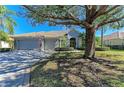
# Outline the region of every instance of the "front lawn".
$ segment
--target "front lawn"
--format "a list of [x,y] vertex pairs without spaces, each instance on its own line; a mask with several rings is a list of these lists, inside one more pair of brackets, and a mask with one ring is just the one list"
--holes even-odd
[[[121,51],[113,50],[111,51],[97,51],[96,54],[99,58],[98,59],[90,60],[84,59],[82,58],[83,54],[83,52],[60,52],[53,54],[53,56],[47,61],[41,62],[41,64],[36,67],[31,73],[31,86],[36,86],[41,87],[45,86],[50,87],[58,87],[77,86],[109,86],[124,87],[124,51]],[[105,59],[100,59],[101,57]],[[110,60],[107,60],[108,59]]]
[[117,61],[124,61],[124,50],[111,50],[109,51],[96,51],[96,56],[106,58]]

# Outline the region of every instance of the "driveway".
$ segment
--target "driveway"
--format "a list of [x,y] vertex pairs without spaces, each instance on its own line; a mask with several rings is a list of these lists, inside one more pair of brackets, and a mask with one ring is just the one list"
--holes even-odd
[[47,57],[51,55],[50,54],[42,51],[34,50],[16,50],[14,51],[1,53],[0,51],[0,87],[11,87],[24,86],[28,86],[29,84],[29,79],[30,73],[29,75],[30,69],[30,67],[35,63],[40,61],[41,60],[42,60]]

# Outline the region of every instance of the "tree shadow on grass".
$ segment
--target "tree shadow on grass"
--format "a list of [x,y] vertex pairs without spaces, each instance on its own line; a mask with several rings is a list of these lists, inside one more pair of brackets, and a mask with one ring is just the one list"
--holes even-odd
[[[95,58],[91,60],[95,62],[96,62],[105,66],[108,66],[108,68],[118,70],[116,71],[120,71],[124,72],[124,61],[113,61],[108,59],[102,58]],[[118,67],[121,66],[122,66],[122,68]]]
[[91,60],[87,59],[83,59],[83,54],[81,55],[77,53],[71,53],[65,52],[67,53],[56,53],[51,56],[47,61],[41,62],[39,66],[31,72],[31,86],[42,87],[84,87],[82,86],[89,87],[99,87],[116,86],[116,87],[120,86],[124,86],[124,79],[121,77],[124,77],[123,71],[122,69],[118,70],[118,66],[117,68],[116,64],[123,64],[124,66],[124,62],[119,61],[117,62],[111,60],[100,58],[95,58]]
[[[121,71],[118,71],[114,68],[116,67],[111,67],[111,65],[106,66],[109,62],[107,60],[97,59],[97,61],[92,60],[88,60],[79,58],[75,59],[67,58],[53,58],[43,62],[41,62],[41,63],[36,69],[32,71],[31,76],[31,84],[32,86],[43,87],[43,86],[48,87],[66,87],[68,86],[73,87],[82,86],[91,87],[95,87],[118,86],[123,86],[123,78],[119,78],[123,76],[123,75]],[[105,61],[106,65],[104,63]],[[113,82],[108,82],[111,81]]]

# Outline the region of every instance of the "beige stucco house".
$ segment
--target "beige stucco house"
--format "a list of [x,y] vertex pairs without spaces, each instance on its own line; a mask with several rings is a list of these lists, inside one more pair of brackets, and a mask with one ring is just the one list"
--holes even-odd
[[[47,32],[36,32],[24,34],[10,36],[13,38],[14,38],[14,43],[15,49],[34,49],[49,50],[53,50],[58,47],[70,47],[79,48],[80,46],[80,40],[79,35],[80,33],[76,31],[51,31]],[[66,46],[63,46],[63,41],[65,43],[64,45]]]

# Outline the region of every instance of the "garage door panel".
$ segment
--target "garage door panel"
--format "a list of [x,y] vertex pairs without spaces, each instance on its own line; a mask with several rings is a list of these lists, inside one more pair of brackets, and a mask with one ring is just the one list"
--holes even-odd
[[38,40],[18,40],[17,44],[16,48],[17,46],[17,49],[34,49],[39,48],[39,45]]

